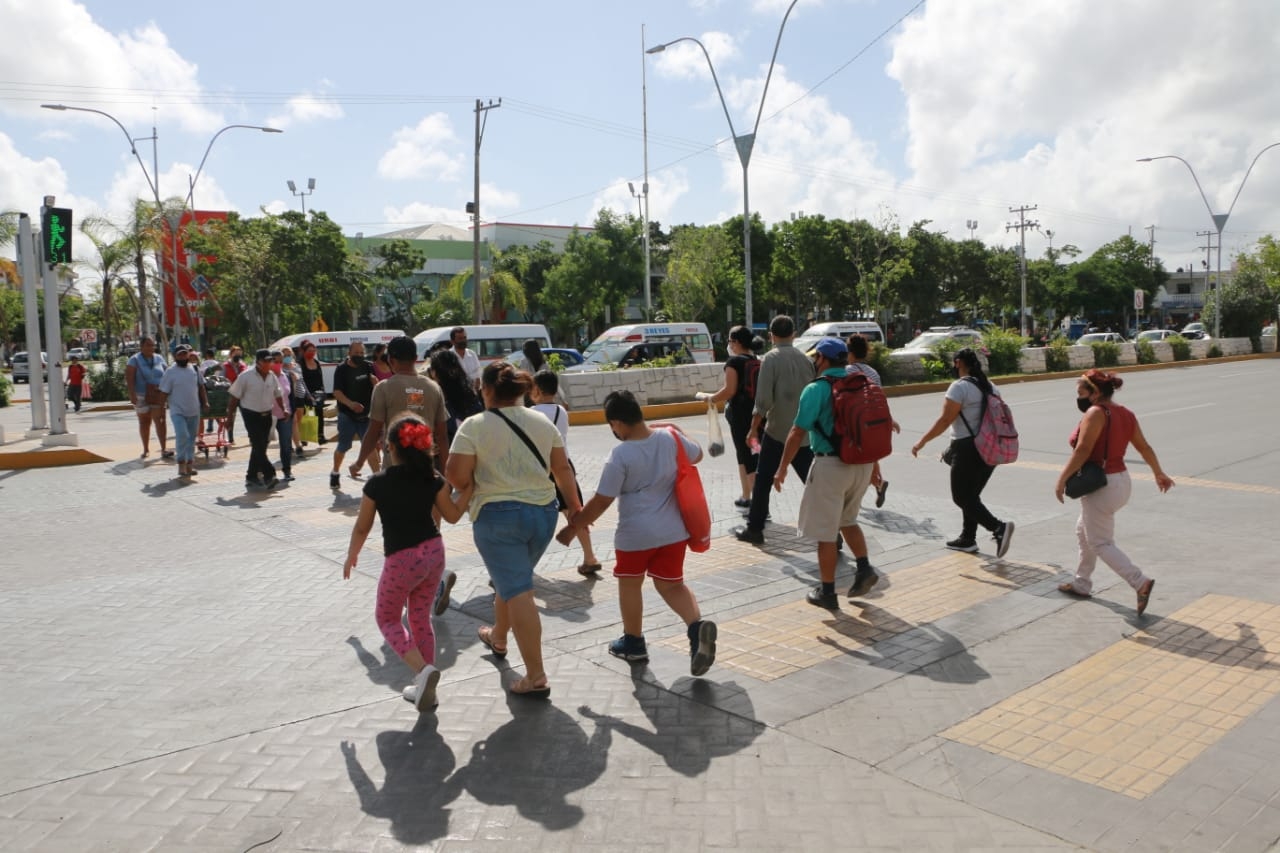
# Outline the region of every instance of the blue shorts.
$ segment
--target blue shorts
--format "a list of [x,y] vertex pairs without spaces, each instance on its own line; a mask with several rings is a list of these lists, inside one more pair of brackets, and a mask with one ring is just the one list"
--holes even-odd
[[344,454],[352,447],[355,437],[359,436],[362,440],[367,431],[369,423],[368,419],[359,421],[340,409],[337,416],[337,445],[335,452]]
[[492,580],[497,594],[502,600],[508,600],[533,589],[533,570],[545,551],[554,533],[559,508],[555,502],[540,506],[514,501],[498,501],[485,504],[480,510],[472,525],[474,541]]

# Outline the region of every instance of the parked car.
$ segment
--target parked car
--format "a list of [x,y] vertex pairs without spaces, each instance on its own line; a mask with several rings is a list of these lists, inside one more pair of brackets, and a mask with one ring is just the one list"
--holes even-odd
[[1142,331],[1135,340],[1142,341],[1155,342],[1164,341],[1178,334],[1174,331],[1165,329]]
[[1123,336],[1118,333],[1112,332],[1097,332],[1083,335],[1076,341],[1076,345],[1090,345],[1094,343],[1109,343],[1122,344],[1127,342]]
[[[30,382],[30,374],[29,353],[22,351],[14,354],[12,360],[12,377],[15,384],[19,382]],[[40,354],[42,365],[42,376],[46,381],[48,377],[47,364],[47,354],[43,352]]]
[[560,359],[562,366],[567,367],[575,366],[583,363],[584,359],[582,355],[577,349],[571,348],[565,348],[543,347],[542,352],[548,357],[553,354],[557,355]]
[[1263,328],[1261,332],[1261,336],[1266,337],[1273,337],[1277,336],[1277,326],[1274,324]]
[[1183,337],[1189,340],[1207,339],[1211,337],[1210,333],[1204,323],[1200,322],[1192,322],[1183,327],[1179,334]]
[[67,359],[75,358],[83,361],[90,358],[90,351],[84,347],[75,347],[68,350],[67,355]]
[[981,344],[982,337],[980,332],[966,327],[956,327],[941,326],[933,327],[917,336],[905,345],[903,349],[909,351],[931,350],[940,343],[949,339],[958,339],[968,346],[976,346]]

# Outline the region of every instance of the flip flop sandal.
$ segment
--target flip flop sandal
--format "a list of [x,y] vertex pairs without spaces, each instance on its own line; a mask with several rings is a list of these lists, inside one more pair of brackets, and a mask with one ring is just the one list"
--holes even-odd
[[[549,685],[544,681],[540,686],[528,685],[527,677],[511,685],[508,689],[511,694],[518,696],[535,699],[544,699],[549,698],[551,691]],[[527,685],[524,689],[519,689],[522,684]]]
[[477,635],[482,643],[494,657],[501,659],[506,657],[508,649],[504,647],[500,648],[494,645],[491,639],[492,628],[488,626],[480,626],[477,630]]
[[595,563],[586,563],[582,564],[577,568],[577,572],[584,577],[595,577],[602,571],[602,565],[597,562]]

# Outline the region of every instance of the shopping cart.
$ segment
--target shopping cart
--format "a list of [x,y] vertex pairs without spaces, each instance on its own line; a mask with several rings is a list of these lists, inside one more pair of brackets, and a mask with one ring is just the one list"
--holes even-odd
[[207,425],[208,420],[212,420],[215,429],[202,431],[196,437],[196,450],[204,453],[207,461],[211,451],[227,459],[231,443],[227,438],[228,420],[229,386],[223,385],[214,388],[207,384],[206,391],[209,403],[208,418],[202,418],[201,422]]

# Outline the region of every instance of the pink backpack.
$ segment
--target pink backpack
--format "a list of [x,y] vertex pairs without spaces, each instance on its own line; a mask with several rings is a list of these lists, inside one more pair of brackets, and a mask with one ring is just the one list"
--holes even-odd
[[1019,450],[1019,438],[1010,409],[996,391],[989,394],[984,393],[982,411],[976,434],[965,419],[961,418],[970,433],[975,439],[975,446],[980,456],[987,465],[995,465],[1011,463],[1017,461]]

